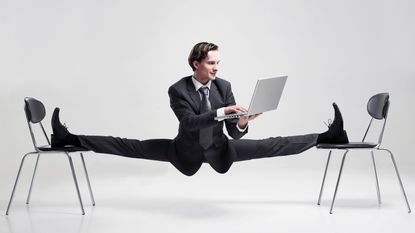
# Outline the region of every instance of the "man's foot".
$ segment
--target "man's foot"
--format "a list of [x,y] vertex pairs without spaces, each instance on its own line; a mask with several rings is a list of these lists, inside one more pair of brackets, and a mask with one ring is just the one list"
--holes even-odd
[[345,144],[349,142],[346,132],[343,127],[343,121],[341,113],[336,103],[333,103],[334,113],[335,111],[335,117],[332,123],[328,126],[329,128],[326,132],[322,133],[318,136],[317,143],[341,144]]
[[52,117],[51,122],[53,133],[51,136],[51,146],[54,147],[63,147],[67,145],[81,146],[80,145],[79,140],[77,136],[72,134],[67,130],[66,126],[62,125],[59,118],[59,113],[60,109],[59,108],[55,108]]

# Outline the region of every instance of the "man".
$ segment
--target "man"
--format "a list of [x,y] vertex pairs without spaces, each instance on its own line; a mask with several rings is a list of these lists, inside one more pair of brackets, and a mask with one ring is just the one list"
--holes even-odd
[[[227,173],[233,162],[268,157],[296,154],[300,153],[320,143],[348,143],[348,139],[343,127],[343,119],[337,106],[334,102],[335,119],[326,132],[319,134],[313,134],[285,137],[275,137],[259,140],[240,139],[248,132],[248,122],[254,120],[259,115],[247,116],[224,120],[214,120],[215,117],[232,113],[247,111],[244,107],[236,105],[230,83],[217,77],[219,58],[218,46],[212,43],[202,42],[195,45],[191,51],[188,60],[189,64],[194,72],[192,76],[184,77],[170,87],[168,91],[170,99],[170,105],[179,121],[179,133],[174,139],[158,139],[144,140],[128,139],[106,136],[89,136],[72,134],[59,122],[59,108],[55,109],[52,118],[53,133],[52,138],[52,147],[59,147],[70,145],[86,148],[95,152],[112,154],[130,157],[171,162],[179,171],[188,176],[195,174],[204,162],[209,163],[213,169],[220,173]],[[228,133],[234,140],[227,138],[223,131],[224,123]]]

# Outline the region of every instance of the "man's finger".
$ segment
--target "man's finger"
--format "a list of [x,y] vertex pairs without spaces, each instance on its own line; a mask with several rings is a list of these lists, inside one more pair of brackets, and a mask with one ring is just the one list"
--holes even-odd
[[238,105],[238,109],[241,111],[247,112],[246,111],[248,110],[244,108],[245,107],[239,106]]

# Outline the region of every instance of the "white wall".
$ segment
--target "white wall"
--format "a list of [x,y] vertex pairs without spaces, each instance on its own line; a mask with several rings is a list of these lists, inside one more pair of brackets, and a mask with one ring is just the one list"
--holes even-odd
[[[350,139],[359,141],[369,120],[365,108],[368,97],[379,92],[391,92],[390,117],[383,144],[395,152],[403,177],[412,183],[415,176],[413,151],[414,134],[415,40],[415,2],[410,0],[331,1],[327,0],[267,1],[263,0],[241,1],[194,1],[186,0],[176,1],[160,0],[146,1],[124,0],[67,0],[0,0],[0,102],[1,110],[0,157],[0,199],[7,199],[22,154],[32,149],[23,111],[23,98],[28,95],[44,101],[48,112],[46,124],[50,133],[49,119],[54,106],[62,107],[61,117],[73,133],[111,135],[142,139],[153,138],[174,138],[178,123],[169,107],[167,89],[175,80],[192,73],[187,64],[187,55],[194,44],[201,41],[210,41],[219,45],[222,59],[219,76],[232,82],[238,104],[247,105],[257,78],[287,73],[289,79],[278,111],[265,114],[252,123],[248,139],[326,131],[323,121],[334,116],[330,103],[335,100],[342,110]],[[176,172],[172,166],[156,162],[142,161],[90,153],[87,159],[95,176],[139,175],[168,176]],[[266,160],[251,161],[231,168],[253,170],[289,167],[306,173],[307,169],[320,171],[324,167],[325,153],[312,149],[302,155]],[[67,172],[64,157],[44,160],[42,174],[49,177],[50,182],[58,182],[61,172]],[[357,161],[349,169],[369,169],[366,156],[363,168]],[[385,155],[380,157],[380,164],[390,162]],[[208,167],[204,166],[206,174],[213,175]]]

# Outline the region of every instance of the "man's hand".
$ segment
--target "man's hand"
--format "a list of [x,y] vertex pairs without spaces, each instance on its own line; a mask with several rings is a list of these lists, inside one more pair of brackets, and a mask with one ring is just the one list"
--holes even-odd
[[[249,121],[253,120],[263,113],[258,113],[260,114],[257,114],[249,116],[243,116],[239,118],[238,124],[239,128],[244,129],[247,125]],[[241,106],[237,105],[232,105],[234,106],[229,106],[224,109],[226,115],[228,114],[244,112],[248,112],[249,111],[245,108]]]
[[263,113],[257,113],[259,114],[255,114],[250,116],[243,116],[239,118],[238,124],[239,128],[244,129],[247,125],[249,121],[253,120],[258,117],[258,116],[262,114]]
[[230,106],[224,108],[225,115],[231,114],[234,113],[247,112],[248,110],[241,106],[237,105],[234,105]]

